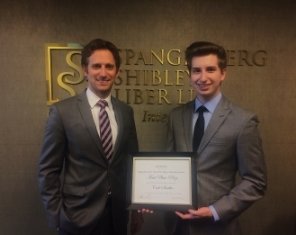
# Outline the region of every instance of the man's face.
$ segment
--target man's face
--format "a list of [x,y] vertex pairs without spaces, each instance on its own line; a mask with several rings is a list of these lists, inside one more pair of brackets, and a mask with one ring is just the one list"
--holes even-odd
[[192,65],[190,73],[190,77],[191,83],[197,94],[200,100],[205,102],[209,100],[219,93],[222,81],[225,79],[226,71],[219,68],[218,63],[218,57],[213,54],[202,56],[197,56],[192,58]]
[[84,74],[88,82],[88,88],[92,90],[95,94],[101,98],[106,98],[110,94],[114,81],[118,74],[118,72],[115,65],[115,61],[111,51],[104,49],[94,51],[92,55],[88,59],[88,65],[83,67]]

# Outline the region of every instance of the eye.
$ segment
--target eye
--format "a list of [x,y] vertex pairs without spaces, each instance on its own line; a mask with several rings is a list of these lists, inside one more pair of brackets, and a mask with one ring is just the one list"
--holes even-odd
[[113,70],[115,67],[115,65],[113,64],[106,64],[106,69],[111,70]]
[[101,64],[92,64],[92,66],[90,66],[94,69],[98,69],[101,68]]
[[214,66],[210,66],[206,68],[206,71],[210,73],[217,71],[217,67]]
[[201,69],[199,68],[194,67],[191,69],[191,73],[192,73],[196,74],[201,72]]

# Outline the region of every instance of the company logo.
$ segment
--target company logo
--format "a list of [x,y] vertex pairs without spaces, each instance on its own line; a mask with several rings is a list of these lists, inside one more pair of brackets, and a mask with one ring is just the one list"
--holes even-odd
[[82,89],[84,81],[83,73],[80,64],[81,52],[82,46],[78,44],[72,43],[66,44],[45,44],[45,67],[47,86],[47,104],[49,105],[69,96],[74,96],[78,91]]

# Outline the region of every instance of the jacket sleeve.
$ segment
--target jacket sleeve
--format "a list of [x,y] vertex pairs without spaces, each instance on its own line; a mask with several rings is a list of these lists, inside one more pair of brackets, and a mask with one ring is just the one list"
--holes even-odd
[[61,206],[61,190],[60,192],[61,184],[61,174],[63,169],[63,165],[64,159],[67,153],[67,148],[66,139],[62,122],[56,106],[52,106],[50,109],[49,116],[46,126],[45,130],[44,141],[41,150],[38,169],[38,178],[39,188],[42,200],[45,207],[48,219],[48,223],[50,227],[59,227],[59,213]]
[[238,215],[263,196],[265,192],[267,183],[266,176],[266,168],[260,135],[258,129],[258,121],[256,116],[251,116],[241,130],[237,138],[236,156],[237,160],[238,170],[241,179],[237,185],[226,195],[222,197],[213,204],[221,220],[228,220]]

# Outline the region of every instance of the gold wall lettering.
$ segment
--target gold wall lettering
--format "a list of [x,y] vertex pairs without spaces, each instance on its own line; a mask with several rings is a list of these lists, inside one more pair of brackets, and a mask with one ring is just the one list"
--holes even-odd
[[[175,48],[171,49],[159,49],[147,50],[121,49],[120,52],[122,60],[122,65],[119,75],[114,84],[113,95],[126,103],[133,105],[172,105],[185,103],[194,98],[194,92],[189,85],[187,81],[189,75],[184,58],[183,53],[180,49]],[[45,45],[45,70],[47,85],[47,104],[50,105],[62,99],[75,95],[80,91],[85,88],[83,73],[80,66],[81,51],[82,46],[76,43],[60,44],[53,43]],[[228,60],[228,66],[235,66],[261,67],[266,66],[268,53],[264,50],[257,50],[253,51],[245,50],[227,50]],[[167,119],[161,115],[154,115],[145,110],[142,122],[159,121]]]

